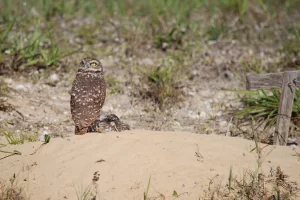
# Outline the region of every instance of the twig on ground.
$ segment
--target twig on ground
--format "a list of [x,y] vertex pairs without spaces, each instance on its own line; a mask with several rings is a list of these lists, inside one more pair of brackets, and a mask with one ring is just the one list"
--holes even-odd
[[1,160],[14,155],[21,155],[21,152],[20,152],[16,150],[15,150],[12,152],[0,150],[0,152],[5,153],[11,154],[1,158],[0,159]]

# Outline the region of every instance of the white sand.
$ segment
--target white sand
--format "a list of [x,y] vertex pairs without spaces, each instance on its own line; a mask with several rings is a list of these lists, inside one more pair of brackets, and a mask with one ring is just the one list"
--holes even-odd
[[[203,135],[180,132],[159,132],[140,130],[133,130],[120,133],[112,133],[100,134],[92,133],[81,136],[75,136],[67,138],[55,138],[38,150],[34,155],[30,155],[40,146],[41,142],[29,143],[22,145],[8,145],[1,150],[11,151],[16,150],[23,152],[21,156],[13,156],[0,160],[0,178],[7,180],[16,173],[18,180],[18,184],[23,185],[28,195],[34,200],[50,199],[54,200],[67,199],[76,200],[75,188],[85,188],[92,183],[93,173],[98,171],[100,175],[98,182],[98,199],[105,200],[124,200],[143,199],[143,194],[147,187],[149,176],[152,175],[149,196],[156,197],[161,193],[168,199],[173,199],[172,194],[175,189],[178,194],[184,193],[179,199],[198,199],[208,185],[210,179],[217,174],[226,181],[231,164],[233,168],[233,173],[238,176],[242,174],[243,170],[250,169],[254,170],[256,165],[255,153],[249,153],[254,146],[254,142],[239,138],[211,135]],[[266,158],[262,168],[267,175],[270,168],[280,166],[283,172],[290,176],[288,180],[300,183],[300,162],[297,157],[291,155],[296,154],[291,147],[281,147],[277,146]],[[199,159],[195,155],[198,146],[203,159]],[[264,148],[265,153],[269,152],[273,147]],[[0,153],[0,158],[8,154]],[[95,162],[102,159],[106,162]]]

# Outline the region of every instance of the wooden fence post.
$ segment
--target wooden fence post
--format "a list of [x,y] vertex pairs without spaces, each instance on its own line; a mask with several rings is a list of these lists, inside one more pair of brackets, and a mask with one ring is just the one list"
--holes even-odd
[[273,143],[276,145],[286,145],[288,137],[290,124],[290,120],[292,112],[293,105],[296,88],[300,86],[300,70],[296,71],[288,71],[277,73],[262,74],[256,75],[248,75],[246,80],[247,82],[247,90],[267,89],[276,88],[281,88],[281,93],[280,104],[279,104],[277,120],[275,130]]
[[274,144],[277,145],[286,145],[288,137],[290,124],[290,120],[292,112],[293,105],[296,87],[293,81],[297,79],[297,73],[296,73],[292,71],[287,71],[283,73],[283,77],[281,91],[281,95],[280,102],[278,110],[277,120],[276,125],[274,137]]

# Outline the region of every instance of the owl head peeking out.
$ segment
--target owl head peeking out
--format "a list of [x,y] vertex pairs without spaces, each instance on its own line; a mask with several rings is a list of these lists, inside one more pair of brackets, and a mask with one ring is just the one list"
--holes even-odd
[[78,71],[82,71],[95,72],[99,72],[103,73],[103,68],[102,64],[98,60],[94,58],[87,57],[83,59],[82,59],[80,63]]

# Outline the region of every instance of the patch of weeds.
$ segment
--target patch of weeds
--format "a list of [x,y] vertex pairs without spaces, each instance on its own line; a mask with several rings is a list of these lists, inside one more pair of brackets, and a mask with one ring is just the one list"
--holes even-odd
[[10,144],[14,145],[18,144],[22,144],[21,140],[20,139],[20,138],[8,133],[8,132],[1,130],[3,133],[9,145]]
[[225,12],[230,12],[234,14],[239,16],[244,22],[248,11],[248,6],[249,0],[225,0],[223,1],[219,1],[218,3],[218,7]]
[[[0,40],[5,40],[2,45],[0,44],[0,64],[4,62],[10,56],[12,61],[11,65],[11,69],[16,70],[25,69],[29,66],[36,66],[41,68],[45,68],[51,66],[56,65],[61,58],[70,54],[63,54],[50,38],[51,34],[50,30],[41,33],[40,28],[40,21],[35,21],[34,29],[32,33],[27,33],[23,36],[18,38],[10,38],[10,41],[6,41],[5,39],[12,28],[15,22],[13,20],[0,36]],[[12,47],[8,46],[14,46]]]
[[157,104],[159,109],[162,110],[172,104],[173,106],[177,102],[183,100],[182,96],[182,92],[180,86],[180,82],[184,76],[183,69],[178,65],[180,65],[177,60],[170,58],[165,59],[167,60],[163,60],[160,66],[155,68],[148,68],[140,69],[140,73],[142,77],[140,81],[144,84],[140,86],[139,92],[142,97],[150,99]]
[[4,0],[0,1],[0,13],[1,19],[2,17],[4,21],[8,21],[13,19],[14,17],[14,5],[12,1],[8,0]]
[[50,49],[41,49],[41,56],[42,54],[41,62],[45,64],[43,65],[49,66],[56,65],[59,60],[60,60],[62,53],[59,48],[54,46],[55,45],[51,45]]
[[171,48],[174,49],[178,49],[182,47],[183,43],[183,37],[185,34],[187,29],[185,28],[180,29],[180,28],[175,27],[168,33],[157,33],[154,35],[155,47],[164,51]]
[[[236,91],[236,93],[241,95],[243,95],[239,97],[241,102],[244,103],[244,108],[236,112],[237,116],[241,118],[247,119],[251,118],[258,119],[262,117],[265,119],[266,124],[265,128],[273,126],[275,124],[277,117],[280,98],[280,91],[277,89],[272,89],[269,91],[262,90],[250,91]],[[296,89],[292,113],[292,119],[300,116],[300,90]]]
[[40,47],[40,44],[45,43],[45,39],[49,36],[50,32],[50,31],[41,34],[39,31],[39,23],[37,23],[33,34],[31,38],[28,38],[28,42],[26,46],[24,46],[22,39],[19,40],[19,44],[20,54],[19,62],[25,63],[24,66],[30,66],[38,64],[48,67],[49,66],[56,64],[57,62],[61,57],[61,53],[58,47],[55,47],[52,43],[49,49]]
[[96,43],[97,41],[97,33],[98,27],[95,25],[88,25],[80,27],[77,33],[77,36],[80,38],[82,38],[85,44],[92,45]]
[[0,200],[26,200],[30,198],[27,198],[23,188],[20,186],[18,184],[15,173],[12,178],[8,181],[11,183],[7,184],[5,181],[1,180],[0,181]]
[[8,92],[9,92],[9,88],[7,84],[2,80],[0,80],[0,97],[7,96]]
[[98,192],[98,186],[97,182],[99,181],[100,175],[99,171],[97,171],[93,173],[92,183],[85,187],[81,184],[82,185],[78,187],[74,185],[73,185],[75,189],[77,200],[95,200],[99,198],[97,198]]
[[74,186],[76,194],[77,200],[91,200],[94,196],[92,189],[93,189],[91,184],[89,185],[88,186],[84,188],[83,185],[82,185],[78,187],[76,187]]
[[21,133],[21,134],[16,135],[14,134],[9,132],[2,129],[0,129],[0,133],[1,131],[2,133],[5,137],[9,145],[10,144],[15,145],[19,144],[23,144],[27,142],[33,142],[38,141],[38,135],[36,134],[30,135]]
[[211,199],[222,199],[226,200],[235,199],[268,200],[272,199],[277,200],[282,199],[286,199],[297,200],[297,193],[299,190],[296,183],[288,181],[286,176],[277,165],[276,169],[272,168],[271,167],[270,174],[266,175],[262,173],[262,166],[264,162],[266,157],[271,153],[274,148],[267,149],[268,145],[261,147],[259,141],[258,134],[256,134],[255,139],[255,147],[249,152],[255,152],[257,165],[254,170],[245,170],[240,178],[234,175],[232,166],[230,167],[228,181],[228,183],[224,186],[218,183],[216,184],[212,181],[210,182],[209,187],[202,199],[206,200]]
[[105,79],[106,85],[107,83],[109,90],[110,88],[110,92],[108,93],[112,94],[119,93],[121,91],[120,82],[119,80],[111,76],[106,76]]
[[217,40],[221,38],[226,34],[227,30],[227,26],[223,24],[212,24],[214,25],[210,25],[207,30],[205,34],[208,41],[209,40]]
[[14,20],[10,22],[5,29],[0,31],[1,35],[0,33],[0,45],[1,49],[0,49],[2,52],[2,47],[4,40],[5,40],[12,29],[15,23],[15,20]]
[[262,65],[262,64],[261,60],[252,59],[251,61],[247,61],[245,60],[241,61],[241,64],[243,68],[245,73],[253,72],[257,73],[261,73],[265,71],[266,71]]
[[[13,27],[15,24],[15,20],[13,20],[7,24],[5,24],[5,27],[0,29],[0,75],[5,72],[2,72],[2,66],[4,66],[4,62],[9,56],[7,52],[10,52],[8,47],[11,45],[6,42],[6,40]],[[1,94],[1,89],[0,92]],[[7,50],[9,51],[6,51]]]
[[300,51],[300,24],[292,26],[294,27],[290,31],[290,33],[293,37],[291,39],[285,40],[284,44],[283,45],[283,52],[285,52],[287,54],[285,59],[287,60],[288,64],[292,64],[297,66],[295,67],[299,67],[300,65],[300,61],[297,57]]
[[183,0],[179,1],[175,0],[163,0],[165,1],[158,0],[146,1],[114,0],[104,1],[103,9],[106,14],[111,15],[135,17],[135,18],[148,17],[152,21],[156,23],[166,24],[171,21],[176,21],[180,23],[187,22],[195,10],[196,9],[201,7],[203,3],[202,1],[194,0]]
[[63,16],[65,12],[66,14],[68,10],[65,8],[70,7],[66,4],[69,2],[65,1],[61,1],[53,0],[54,1],[47,0],[43,0],[42,3],[41,8],[42,6],[43,13],[47,21],[51,20],[51,18],[57,15]]

